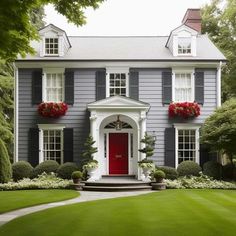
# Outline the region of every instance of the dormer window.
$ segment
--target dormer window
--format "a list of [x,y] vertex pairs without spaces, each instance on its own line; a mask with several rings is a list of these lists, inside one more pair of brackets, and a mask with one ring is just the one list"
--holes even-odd
[[191,55],[191,37],[178,37],[178,54]]
[[58,38],[45,38],[45,55],[57,56],[59,53],[59,43]]

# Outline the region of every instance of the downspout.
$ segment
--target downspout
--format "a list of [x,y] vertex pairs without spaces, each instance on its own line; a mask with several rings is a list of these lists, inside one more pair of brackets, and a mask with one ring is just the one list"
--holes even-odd
[[16,63],[13,63],[14,69],[14,160],[13,158],[14,163],[17,162],[18,162],[18,69],[15,64]]
[[217,69],[217,108],[221,106],[221,74],[222,62],[221,60]]

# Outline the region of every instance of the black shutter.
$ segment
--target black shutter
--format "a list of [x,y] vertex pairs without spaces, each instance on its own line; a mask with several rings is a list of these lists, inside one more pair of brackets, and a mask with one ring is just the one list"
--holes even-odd
[[175,167],[175,135],[175,128],[166,128],[165,131],[165,162],[165,166]]
[[64,163],[67,162],[73,162],[73,150],[74,152],[73,147],[73,128],[64,128],[63,132],[64,138]]
[[74,103],[74,71],[69,69],[65,69],[65,100],[64,98],[66,104],[73,105]]
[[199,104],[203,104],[204,102],[204,71],[196,70],[195,71],[195,102],[197,102]]
[[172,101],[172,72],[171,70],[169,71],[163,71],[162,74],[162,100],[163,104],[170,104]]
[[29,132],[28,139],[29,137],[28,149],[28,160],[30,164],[34,167],[38,164],[39,164],[39,133],[39,129],[37,128],[31,128],[30,127]]
[[137,71],[130,71],[129,74],[129,96],[130,98],[138,100],[139,98],[139,72]]
[[98,70],[100,71],[96,71],[96,101],[99,100],[106,98],[106,71],[104,70]]
[[32,104],[40,104],[42,101],[42,69],[35,69],[32,73]]

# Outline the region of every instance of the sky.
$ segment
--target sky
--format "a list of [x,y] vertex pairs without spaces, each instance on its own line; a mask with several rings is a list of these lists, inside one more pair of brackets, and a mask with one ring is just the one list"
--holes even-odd
[[77,35],[82,36],[127,36],[141,36],[145,35],[147,36],[168,35],[170,31],[179,26],[185,13],[188,8],[199,8],[212,0],[107,0],[101,4],[99,8],[95,10],[89,8],[85,10],[85,15],[87,18],[87,22],[85,25],[78,27],[71,23],[69,25],[66,18],[55,11],[52,5],[46,6],[45,10],[46,16],[45,20],[47,24],[51,23],[65,30],[69,36]]

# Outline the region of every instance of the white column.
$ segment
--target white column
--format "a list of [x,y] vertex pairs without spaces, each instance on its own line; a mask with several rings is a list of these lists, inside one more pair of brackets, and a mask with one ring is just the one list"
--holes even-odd
[[93,138],[94,141],[97,142],[96,125],[97,116],[95,112],[91,112],[90,121],[90,134]]
[[14,162],[18,162],[18,68],[17,68],[14,63],[14,75],[15,79],[14,88]]
[[221,72],[222,62],[220,62],[218,67],[217,74],[217,107],[220,107],[221,105]]
[[[140,145],[140,149],[144,148],[146,146],[144,145],[146,144],[140,142],[141,140],[142,139],[144,138],[146,130],[146,112],[144,112],[142,111],[140,115],[140,141],[139,139]],[[141,156],[140,160],[144,159],[145,158],[145,154],[143,153],[141,153],[140,158]]]

